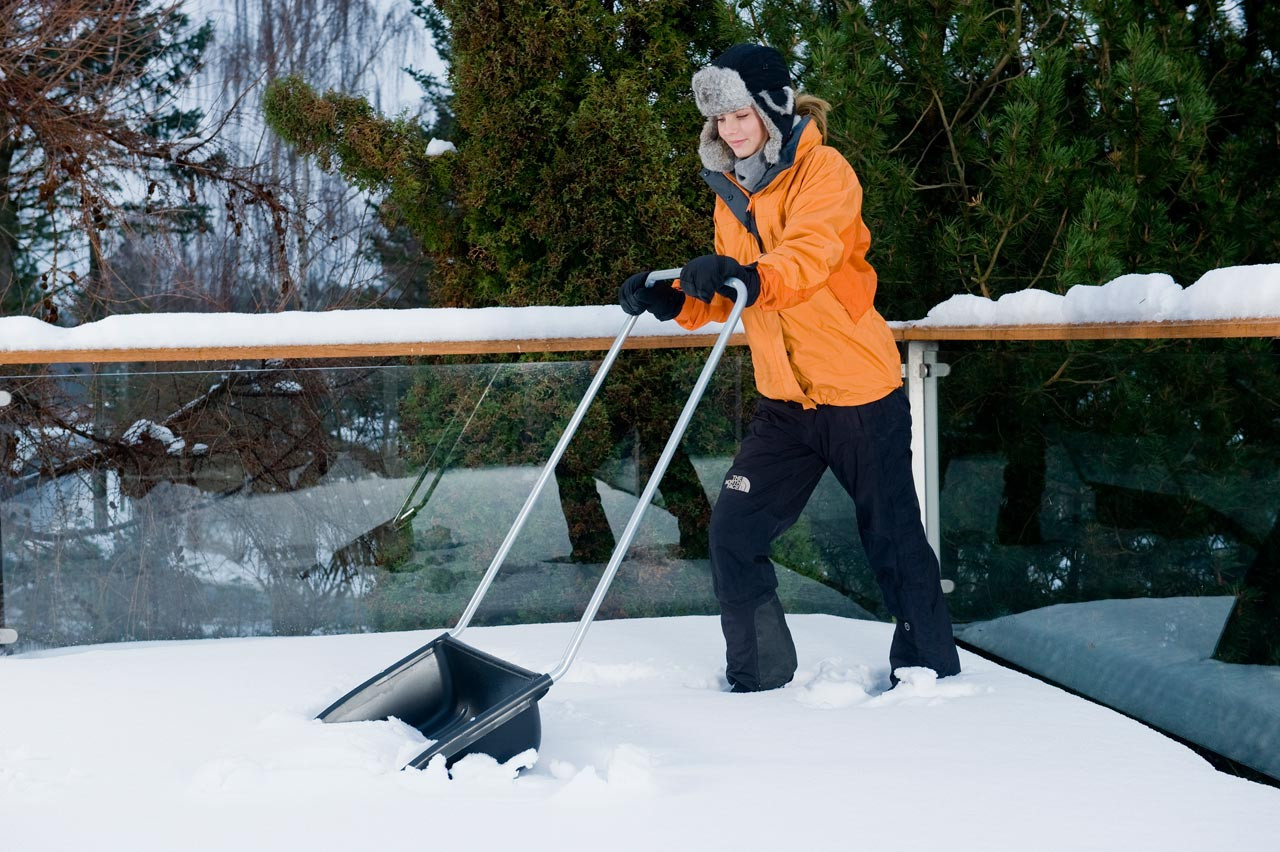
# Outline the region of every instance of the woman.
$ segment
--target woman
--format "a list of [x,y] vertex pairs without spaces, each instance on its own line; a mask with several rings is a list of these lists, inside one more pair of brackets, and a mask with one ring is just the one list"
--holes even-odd
[[854,171],[840,153],[824,144],[827,104],[815,97],[795,94],[783,57],[772,48],[740,43],[693,76],[696,103],[707,120],[701,134],[702,175],[715,191],[715,252],[685,264],[678,280],[646,289],[642,272],[624,282],[619,303],[632,315],[647,311],[690,329],[727,318],[735,291],[725,283],[734,276],[746,285],[748,307],[741,313],[762,398],[712,511],[710,543],[714,582],[727,649],[727,679],[735,693],[778,688],[792,680],[797,664],[794,646],[777,594],[777,577],[769,555],[771,543],[795,522],[825,470],[829,467],[854,500],[861,541],[896,626],[889,654],[892,686],[899,668],[923,665],[943,677],[960,671],[937,561],[923,531],[910,465],[910,411],[901,386],[899,353],[887,324],[873,306],[877,275],[864,258],[871,238],[860,214],[862,191]]

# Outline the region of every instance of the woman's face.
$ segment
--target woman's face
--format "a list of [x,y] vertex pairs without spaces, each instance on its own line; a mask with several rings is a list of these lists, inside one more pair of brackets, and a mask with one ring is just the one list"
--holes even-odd
[[757,153],[765,143],[767,135],[762,119],[754,108],[748,107],[740,110],[716,116],[717,133],[728,144],[737,158],[744,159]]

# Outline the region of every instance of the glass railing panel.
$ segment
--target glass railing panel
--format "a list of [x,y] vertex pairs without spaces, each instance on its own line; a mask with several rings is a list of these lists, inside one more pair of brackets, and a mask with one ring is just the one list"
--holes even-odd
[[1272,340],[949,344],[939,355],[953,370],[940,384],[943,573],[957,584],[949,602],[961,640],[1278,778],[1280,763],[1270,738],[1280,720],[1280,411],[1280,365]]
[[958,586],[950,601],[957,621],[983,619],[1056,604],[1114,598],[1235,595],[1274,531],[1280,500],[1280,381],[1269,341],[1171,341],[1139,343],[951,344],[939,357],[952,365],[952,374],[940,383],[943,561]]
[[[223,370],[57,369],[0,377],[13,402],[0,410],[0,586],[4,593],[0,624],[19,630],[20,649],[96,642],[443,627],[454,622],[501,542],[599,362],[509,360],[499,363],[311,367],[282,363]],[[572,619],[580,614],[706,355],[696,351],[624,352],[476,616],[475,624]],[[717,612],[706,557],[707,517],[754,402],[749,361],[744,350],[731,350],[723,361],[601,611],[603,618]],[[784,600],[792,610],[865,615],[844,593],[857,576],[856,534],[848,499],[833,481],[824,482],[805,516],[776,547]]]

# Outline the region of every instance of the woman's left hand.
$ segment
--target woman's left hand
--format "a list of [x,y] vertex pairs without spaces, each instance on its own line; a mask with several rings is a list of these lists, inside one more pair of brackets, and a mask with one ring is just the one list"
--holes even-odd
[[747,298],[746,305],[752,305],[759,296],[760,280],[754,264],[744,266],[732,258],[724,255],[704,255],[689,261],[682,269],[679,277],[681,290],[687,295],[704,302],[710,302],[716,292],[736,300],[736,290],[726,282],[730,278],[738,278],[746,286]]

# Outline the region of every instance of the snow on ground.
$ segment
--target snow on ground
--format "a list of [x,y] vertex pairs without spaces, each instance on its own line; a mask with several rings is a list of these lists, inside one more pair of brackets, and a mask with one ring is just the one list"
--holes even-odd
[[[1280,791],[1216,772],[1188,749],[1118,714],[968,654],[961,676],[936,682],[927,671],[908,671],[900,688],[886,693],[889,625],[809,614],[792,618],[802,668],[788,688],[751,696],[726,694],[718,622],[713,616],[602,622],[594,625],[573,668],[540,702],[544,737],[536,763],[522,775],[477,755],[458,763],[450,781],[439,764],[422,771],[398,769],[423,746],[418,733],[395,721],[325,725],[313,716],[370,674],[431,639],[435,632],[113,645],[0,657],[0,816],[6,850],[193,850],[460,849],[680,849],[1069,850],[1274,849]],[[530,669],[548,671],[560,660],[573,624],[472,628],[463,639]]]
[[1233,596],[1098,601],[1057,605],[964,626],[957,635],[981,649],[1276,778],[1280,778],[1280,668],[1222,663],[1211,658],[1233,604]]
[[[32,317],[0,317],[0,351],[223,347],[253,345],[311,345],[613,337],[620,331],[624,317],[616,306],[455,309],[378,309],[314,312],[119,315],[72,328],[54,327]],[[911,325],[948,326],[1026,324],[1063,324],[1280,317],[1280,264],[1213,269],[1185,290],[1165,274],[1128,274],[1100,286],[1076,286],[1063,296],[1035,289],[1006,294],[996,301],[973,295],[957,295],[932,309],[925,318]],[[636,322],[636,337],[693,334],[671,322],[661,323],[647,313]],[[721,326],[712,323],[695,333],[717,333]]]

